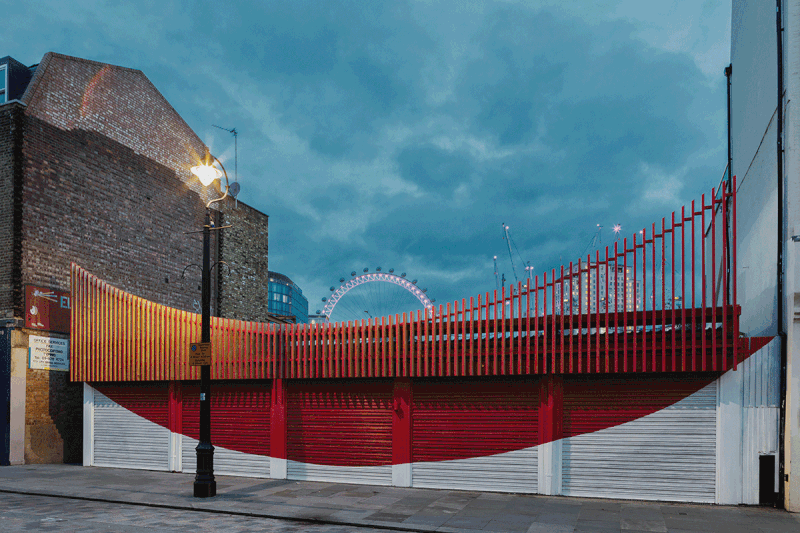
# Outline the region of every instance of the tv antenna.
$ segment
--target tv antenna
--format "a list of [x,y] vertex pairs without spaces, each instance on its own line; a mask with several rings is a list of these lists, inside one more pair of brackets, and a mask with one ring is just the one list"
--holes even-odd
[[234,197],[236,203],[236,207],[238,207],[238,200],[237,196],[240,191],[240,186],[238,182],[238,133],[235,127],[230,129],[215,125],[212,126],[228,132],[232,134],[234,138],[235,152],[234,181],[229,188],[229,194]]

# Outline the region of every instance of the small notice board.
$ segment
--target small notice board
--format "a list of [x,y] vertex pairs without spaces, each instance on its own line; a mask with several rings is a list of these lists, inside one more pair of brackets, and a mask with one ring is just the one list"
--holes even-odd
[[196,366],[211,365],[211,342],[206,343],[194,343],[190,344],[189,361],[190,366]]
[[29,368],[36,369],[62,371],[69,371],[69,339],[35,336],[31,335],[29,338]]

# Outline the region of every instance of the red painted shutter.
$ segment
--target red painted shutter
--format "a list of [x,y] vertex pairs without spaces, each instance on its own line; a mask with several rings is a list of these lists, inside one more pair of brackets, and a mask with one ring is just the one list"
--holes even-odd
[[713,503],[715,499],[716,469],[716,382],[712,376],[678,374],[677,375],[639,375],[588,379],[566,376],[564,386],[564,437],[562,451],[562,495],[581,496]]
[[389,380],[368,382],[353,381],[323,383],[308,381],[295,381],[288,384],[287,390],[288,414],[288,474],[290,479],[336,480],[344,482],[391,483],[392,439],[392,425],[391,410],[392,384]]
[[620,425],[663,409],[692,394],[710,383],[715,377],[699,377],[691,375],[678,374],[671,376],[638,374],[632,377],[599,378],[595,377],[566,377],[564,385],[564,437],[574,436]]
[[[216,473],[268,477],[269,473],[270,429],[270,404],[271,382],[211,382],[211,439],[215,449],[214,463]],[[183,471],[194,472],[196,467],[196,454],[195,449],[199,435],[199,400],[200,388],[198,383],[184,383],[182,398],[182,432],[185,436],[183,444]]]
[[532,380],[508,379],[488,382],[484,380],[434,381],[417,382],[413,384],[412,435],[412,485],[420,487],[525,492],[537,492],[537,486],[538,402],[538,384]]
[[94,465],[121,468],[133,468],[157,470],[169,470],[169,420],[168,387],[166,382],[137,382],[135,383],[108,383],[94,384]]
[[135,382],[131,383],[99,383],[93,384],[94,388],[116,403],[142,417],[163,427],[168,428],[169,424],[168,395],[168,384],[164,382]]

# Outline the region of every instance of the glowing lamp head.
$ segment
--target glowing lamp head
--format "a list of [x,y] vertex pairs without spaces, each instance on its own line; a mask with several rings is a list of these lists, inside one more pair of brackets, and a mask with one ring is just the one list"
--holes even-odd
[[203,186],[208,186],[216,179],[220,179],[222,176],[222,172],[213,166],[206,164],[202,164],[191,168],[191,172],[198,177]]

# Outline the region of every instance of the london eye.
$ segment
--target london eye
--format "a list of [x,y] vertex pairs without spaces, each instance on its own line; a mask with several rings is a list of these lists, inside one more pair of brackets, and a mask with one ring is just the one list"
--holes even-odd
[[324,307],[316,313],[326,316],[329,322],[342,322],[392,316],[399,314],[423,310],[427,312],[433,309],[433,300],[428,297],[426,288],[419,288],[417,279],[409,279],[406,273],[395,273],[394,268],[383,272],[380,266],[372,271],[366,267],[360,272],[352,271],[349,277],[340,277],[338,287],[330,286],[330,295],[322,299]]

